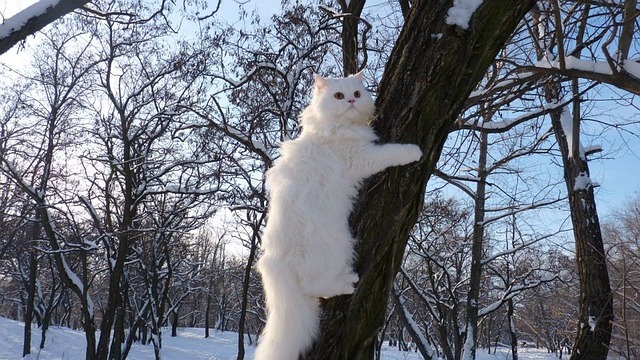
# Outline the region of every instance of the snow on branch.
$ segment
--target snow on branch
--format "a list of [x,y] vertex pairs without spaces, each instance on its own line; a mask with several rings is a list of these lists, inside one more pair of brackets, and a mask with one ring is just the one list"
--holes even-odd
[[502,119],[480,123],[475,119],[471,119],[465,122],[464,121],[460,121],[456,130],[460,129],[475,130],[487,133],[501,133],[509,131],[516,126],[531,120],[558,110],[566,108],[566,106],[575,99],[571,97],[547,103],[538,108],[511,119]]
[[66,14],[86,4],[90,0],[40,0],[28,7],[12,17],[4,21],[0,26],[0,54],[4,53],[17,43],[25,39],[29,36],[39,31],[49,24]]
[[571,56],[566,56],[563,61],[546,59],[536,63],[531,67],[525,67],[521,70],[527,72],[532,71],[542,73],[588,79],[606,83],[628,91],[634,94],[640,95],[640,64],[637,59],[628,59],[621,63],[613,61],[597,61],[581,59]]
[[581,71],[597,73],[597,74],[612,75],[613,72],[608,62],[604,61],[595,61],[582,59],[572,56],[566,56],[563,61],[544,59],[535,63],[535,66],[541,68],[550,68],[566,70],[576,69]]
[[[427,291],[423,291],[423,289],[416,284],[406,271],[405,267],[401,267],[400,271],[409,286],[427,305],[427,309],[436,321],[441,321],[442,319],[439,314],[435,309],[439,304],[450,310],[453,309],[449,305],[441,301]],[[444,266],[439,265],[440,269]]]
[[319,10],[320,10],[326,13],[332,17],[333,18],[337,18],[352,15],[351,13],[343,13],[329,6],[322,4],[318,5]]
[[594,187],[594,183],[592,182],[588,173],[583,171],[579,173],[576,177],[574,181],[574,184],[573,191],[589,190],[590,188]]
[[510,206],[498,209],[487,209],[488,213],[489,211],[493,212],[506,210],[506,212],[496,216],[489,218],[485,219],[482,223],[484,225],[521,212],[545,206],[554,204],[560,201],[564,200],[564,198],[560,199],[544,200],[535,202],[525,205]]
[[398,315],[401,317],[419,350],[425,359],[439,359],[436,352],[424,335],[422,330],[415,321],[412,314],[406,306],[406,300],[402,295],[396,284],[394,284],[393,297],[396,303],[397,307],[396,307]]
[[480,124],[476,121],[472,120],[460,125],[459,129],[468,129],[477,130],[488,133],[498,133],[505,132],[520,124],[547,114],[553,111],[563,105],[558,103],[549,103],[539,108],[511,119],[502,119],[494,121],[484,122]]
[[[204,112],[191,107],[187,107],[179,105],[194,113],[198,116],[207,121],[209,125],[223,132],[231,138],[259,156],[263,161],[268,169],[273,162],[266,145],[249,134],[245,134],[239,130],[227,123],[225,119],[223,119],[222,123],[219,123],[204,113]],[[213,100],[217,107],[219,112],[223,113],[221,106],[215,97]]]
[[584,152],[585,156],[587,156],[602,152],[603,150],[601,145],[593,145],[585,147],[584,148]]
[[486,316],[500,308],[504,303],[518,295],[524,291],[530,289],[537,287],[544,283],[552,282],[559,278],[559,274],[553,274],[536,280],[530,281],[526,281],[522,284],[516,285],[512,285],[507,288],[501,298],[497,300],[483,308],[479,310],[478,314],[478,318]]

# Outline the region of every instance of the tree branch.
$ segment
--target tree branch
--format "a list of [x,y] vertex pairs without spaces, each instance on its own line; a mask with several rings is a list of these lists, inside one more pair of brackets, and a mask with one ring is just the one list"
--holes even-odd
[[29,36],[39,31],[49,24],[68,13],[87,4],[90,0],[40,0],[7,20],[2,24],[0,24],[0,54],[4,53],[19,42],[24,40]]

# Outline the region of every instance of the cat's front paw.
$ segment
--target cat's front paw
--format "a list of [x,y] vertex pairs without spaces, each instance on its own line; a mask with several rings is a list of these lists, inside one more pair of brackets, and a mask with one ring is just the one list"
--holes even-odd
[[354,272],[350,272],[343,276],[343,278],[344,284],[343,282],[342,291],[337,295],[349,295],[354,293],[355,289],[355,282],[356,284],[359,280],[359,276]]
[[347,271],[349,272],[344,272],[337,276],[334,282],[334,287],[329,294],[320,297],[325,298],[329,298],[334,296],[345,295],[349,295],[355,293],[355,285],[359,280],[359,276],[355,273],[351,271]]
[[345,277],[348,283],[349,282],[353,284],[358,282],[359,280],[359,275],[354,272],[349,272]]
[[406,146],[405,144],[407,151],[407,164],[410,163],[415,162],[420,160],[423,154],[419,146],[414,144],[407,144]]

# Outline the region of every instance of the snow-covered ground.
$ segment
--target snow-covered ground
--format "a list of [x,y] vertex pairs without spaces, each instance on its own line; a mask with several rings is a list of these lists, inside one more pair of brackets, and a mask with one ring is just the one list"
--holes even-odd
[[[230,332],[220,332],[212,331],[208,339],[203,338],[205,332],[201,329],[186,328],[179,331],[178,337],[173,338],[167,333],[163,338],[162,357],[167,360],[235,360],[237,352],[237,334]],[[48,330],[45,348],[39,352],[37,348],[40,342],[41,331],[34,326],[32,336],[32,355],[26,359],[51,360],[80,360],[85,358],[84,353],[85,342],[83,333],[66,328],[53,327]],[[22,358],[22,343],[24,324],[0,317],[0,360],[17,360]],[[411,352],[403,352],[384,346],[383,351],[383,360],[418,360],[423,358],[418,354]],[[128,359],[133,360],[150,360],[154,359],[153,345],[146,345],[134,344]],[[521,349],[519,359],[524,360],[549,360],[556,359],[554,355],[533,349]],[[480,350],[477,360],[487,360],[512,359],[507,351],[499,349],[497,354],[489,355]],[[245,359],[249,360],[253,359],[254,346],[247,346]]]

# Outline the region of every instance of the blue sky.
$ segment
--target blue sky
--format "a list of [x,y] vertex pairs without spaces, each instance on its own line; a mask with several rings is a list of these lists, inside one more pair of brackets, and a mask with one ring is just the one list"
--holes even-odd
[[[640,190],[640,138],[631,132],[640,133],[640,126],[635,125],[619,129],[612,128],[604,129],[594,123],[583,125],[587,133],[583,135],[582,142],[584,146],[601,145],[604,150],[600,156],[590,162],[590,167],[592,180],[600,184],[596,192],[597,203],[600,215],[605,217],[624,206],[625,202],[637,195]],[[588,115],[599,121],[598,117],[602,117],[602,121],[617,121],[622,118],[626,121],[640,121],[640,102],[636,97],[632,97],[627,94],[627,103],[612,102],[595,105],[594,115]],[[238,11],[241,6],[248,12],[255,10],[260,14],[261,20],[266,21],[280,6],[280,1],[271,0],[249,2],[244,5],[232,0],[222,1],[219,16],[224,20],[242,27],[249,24],[238,23]],[[21,1],[7,0],[0,0],[0,11],[5,17],[9,17],[34,3],[37,0],[25,0]],[[24,62],[24,53],[18,54],[13,50],[0,56],[0,62],[16,66]],[[616,98],[615,92],[604,88],[598,96]]]

